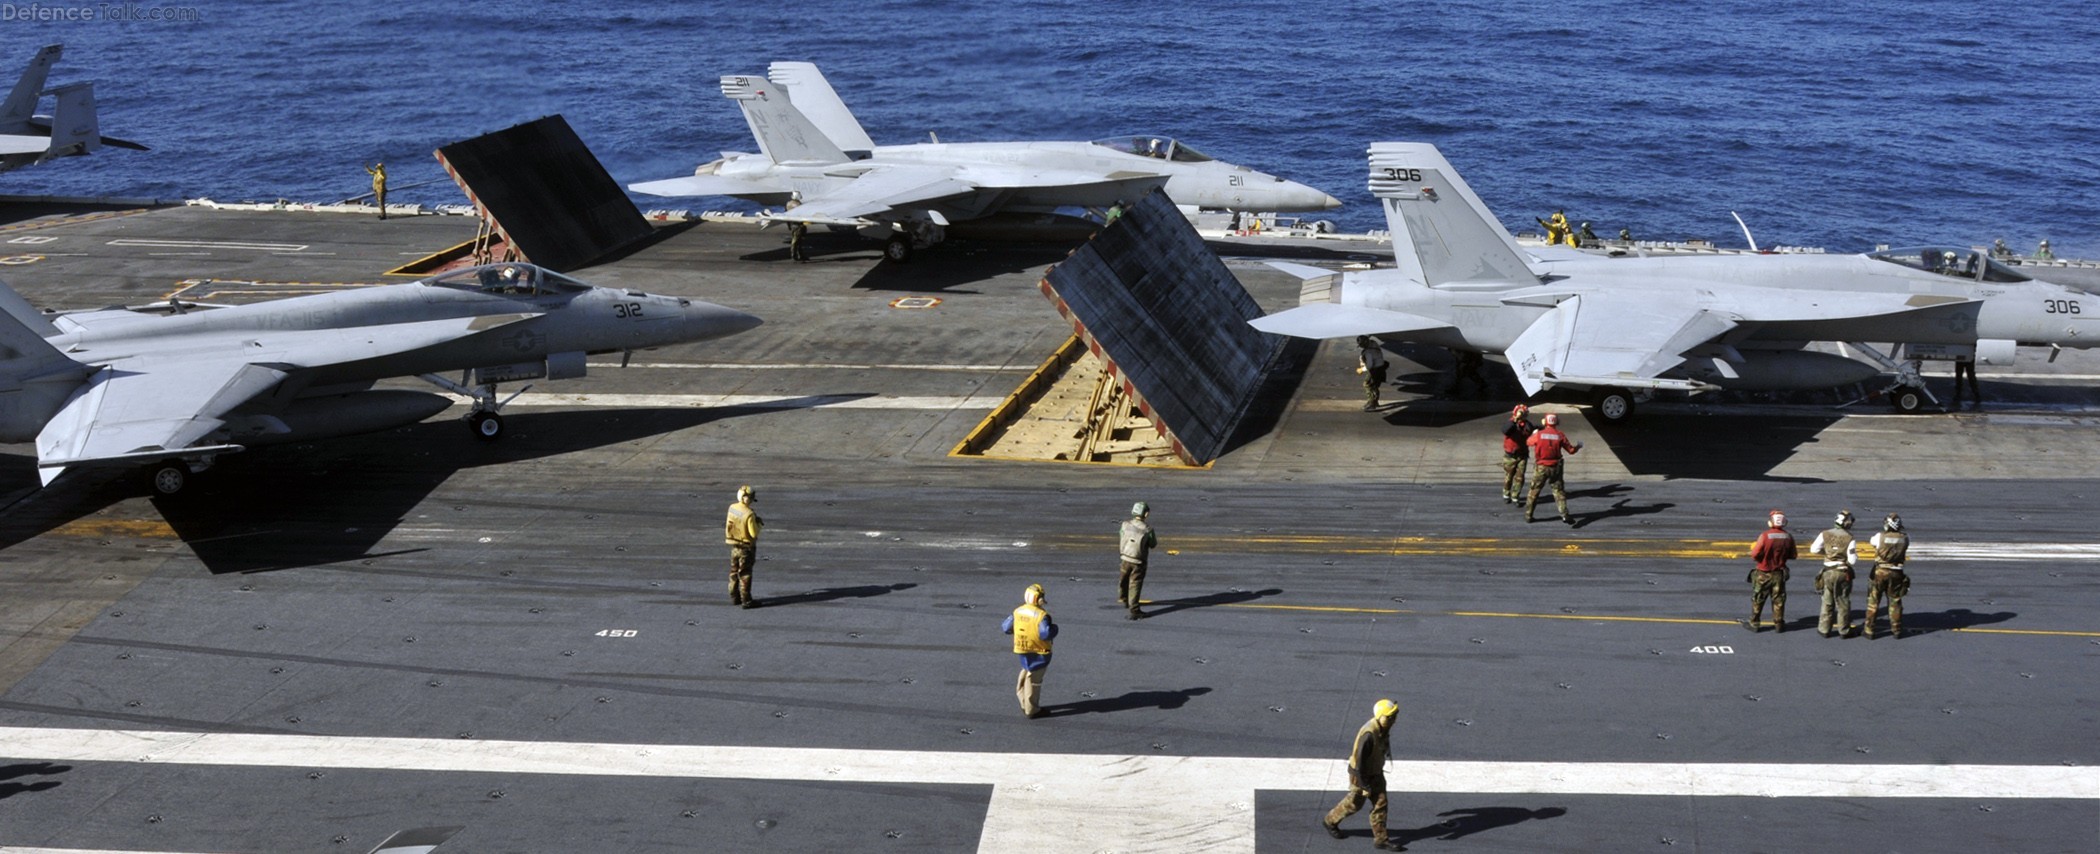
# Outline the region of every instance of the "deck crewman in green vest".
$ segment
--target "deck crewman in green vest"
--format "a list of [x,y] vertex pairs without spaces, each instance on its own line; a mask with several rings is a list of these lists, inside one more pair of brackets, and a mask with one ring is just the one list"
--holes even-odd
[[1876,636],[1876,619],[1878,607],[1883,600],[1887,602],[1891,635],[1898,638],[1902,636],[1902,600],[1911,586],[1905,570],[1909,540],[1899,516],[1891,512],[1884,522],[1883,530],[1872,537],[1871,542],[1874,548],[1876,564],[1872,576],[1863,632],[1869,640]]
[[1127,609],[1128,619],[1135,620],[1144,616],[1140,609],[1141,593],[1147,569],[1150,551],[1157,545],[1156,535],[1148,522],[1149,508],[1146,502],[1140,501],[1133,504],[1131,517],[1122,523],[1119,533],[1120,570],[1119,577],[1119,603]]

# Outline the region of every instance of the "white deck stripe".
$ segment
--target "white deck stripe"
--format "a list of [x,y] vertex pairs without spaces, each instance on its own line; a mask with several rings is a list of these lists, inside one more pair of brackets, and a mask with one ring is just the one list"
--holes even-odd
[[[1319,759],[1037,754],[270,735],[0,727],[0,752],[17,760],[603,776],[985,785],[993,786],[979,851],[1210,850],[1254,852],[1254,794],[1259,790],[1339,792],[1347,774],[1344,761]],[[2100,768],[2067,766],[1399,761],[1389,765],[1388,780],[1400,792],[1694,797],[2100,799]]]
[[[953,396],[866,396],[843,394],[816,395],[680,394],[591,394],[525,393],[504,407],[607,407],[611,408],[730,407],[769,409],[888,409],[923,410],[992,409],[1001,397]],[[449,394],[458,403],[469,403],[472,399]]]
[[[972,372],[1024,372],[1034,370],[1034,365],[949,364],[914,363],[878,364],[817,363],[632,363],[624,367],[656,369],[727,370],[845,370],[849,371],[870,370],[904,370]],[[588,362],[588,368],[617,369],[624,366],[617,362]]]

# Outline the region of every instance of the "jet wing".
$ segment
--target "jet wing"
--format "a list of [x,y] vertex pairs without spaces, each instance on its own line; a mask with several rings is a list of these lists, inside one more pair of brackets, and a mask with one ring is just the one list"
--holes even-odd
[[763,181],[709,174],[639,182],[627,185],[628,189],[644,194],[668,197],[715,196],[743,196],[777,194],[792,192],[788,187],[769,181]]
[[[282,366],[270,366],[203,357],[186,359],[143,358],[124,361],[142,363],[135,367],[113,366],[98,372],[73,393],[37,437],[40,475],[46,486],[69,465],[130,460],[187,450],[224,424],[221,415],[276,386],[287,375]],[[238,447],[212,446],[208,450],[230,450]]]
[[541,315],[537,312],[469,317],[365,327],[222,336],[223,340],[178,339],[182,348],[176,352],[146,351],[110,362],[73,393],[37,436],[40,476],[46,486],[70,465],[115,463],[241,450],[233,445],[196,445],[224,425],[224,415],[273,390],[294,371],[403,353],[493,331]]
[[47,136],[20,134],[0,134],[0,155],[27,154],[43,153],[49,149],[52,140]]
[[1393,334],[1447,328],[1451,325],[1439,320],[1409,313],[1330,303],[1313,303],[1252,319],[1249,324],[1260,331],[1311,339],[1345,338],[1361,335]]
[[1691,390],[1709,387],[1689,380],[1657,377],[1683,362],[1683,352],[1711,340],[1737,326],[1736,318],[1690,302],[1658,299],[1653,292],[1625,293],[1587,292],[1567,297],[1541,316],[1504,351],[1527,395],[1553,384]]
[[975,191],[978,185],[956,178],[952,169],[896,166],[879,166],[862,173],[842,187],[780,213],[769,214],[768,218],[776,220],[825,223],[857,220],[899,208],[922,208],[933,202]]

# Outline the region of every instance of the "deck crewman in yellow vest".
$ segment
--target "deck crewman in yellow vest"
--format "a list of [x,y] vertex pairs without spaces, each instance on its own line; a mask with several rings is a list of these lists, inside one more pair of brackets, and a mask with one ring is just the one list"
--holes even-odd
[[758,606],[751,593],[752,569],[755,558],[757,541],[763,526],[762,520],[753,507],[756,492],[750,485],[739,486],[736,502],[728,507],[725,526],[725,543],[730,546],[730,563],[729,590],[732,604],[748,609]]
[[1024,592],[1024,602],[1002,623],[1002,632],[1013,636],[1012,650],[1019,656],[1021,668],[1016,685],[1016,694],[1023,712],[1029,718],[1038,717],[1042,711],[1039,702],[1043,679],[1051,658],[1053,640],[1059,631],[1045,605],[1045,591],[1041,584],[1031,584]]
[[1389,699],[1380,699],[1374,706],[1374,716],[1357,731],[1349,759],[1350,788],[1343,799],[1321,819],[1323,828],[1336,839],[1346,838],[1338,826],[1341,821],[1361,809],[1368,800],[1372,808],[1369,817],[1375,847],[1381,850],[1404,850],[1389,839],[1387,824],[1389,801],[1383,766],[1390,760],[1390,731],[1397,714],[1397,705]]
[[365,169],[371,177],[371,184],[376,205],[378,209],[378,218],[382,220],[386,219],[386,201],[387,179],[384,163],[379,162]]

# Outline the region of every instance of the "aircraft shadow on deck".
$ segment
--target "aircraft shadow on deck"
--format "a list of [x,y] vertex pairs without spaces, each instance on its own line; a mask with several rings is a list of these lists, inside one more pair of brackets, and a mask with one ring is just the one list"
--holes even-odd
[[[443,418],[376,434],[260,449],[224,457],[214,469],[195,476],[181,495],[151,499],[168,524],[213,574],[279,570],[373,557],[370,550],[456,471],[547,457],[660,435],[732,417],[831,401],[825,397],[784,400],[764,407],[676,408],[515,413],[505,417],[505,438],[496,442],[477,441],[455,419]],[[0,548],[6,548],[145,492],[144,479],[131,472],[82,472],[26,496],[0,514]],[[22,459],[28,484],[34,484],[33,460],[12,456],[0,465],[0,492],[15,486],[11,472]]]
[[1249,602],[1283,593],[1281,588],[1271,588],[1258,591],[1229,591],[1176,599],[1161,599],[1146,600],[1146,605],[1151,609],[1144,612],[1147,618],[1158,617],[1184,610]]
[[800,593],[777,596],[756,597],[760,607],[774,607],[825,602],[855,598],[868,598],[917,587],[912,583],[883,584],[813,589]]
[[1193,697],[1210,693],[1213,689],[1205,686],[1187,689],[1168,691],[1150,690],[1129,692],[1113,698],[1098,698],[1059,704],[1046,704],[1041,707],[1043,717],[1060,717],[1094,713],[1108,713],[1146,708],[1169,710],[1181,708]]
[[[1566,814],[1567,810],[1561,807],[1547,807],[1534,810],[1520,807],[1493,806],[1464,808],[1437,813],[1444,820],[1419,828],[1389,830],[1390,839],[1402,845],[1426,839],[1457,840],[1476,833],[1519,824],[1526,821],[1556,818]],[[1358,831],[1356,835],[1370,836],[1370,831]]]
[[22,778],[63,774],[72,770],[72,766],[42,762],[0,766],[0,801],[16,795],[43,791],[58,787],[62,783],[57,780],[41,780],[33,782],[19,782]]
[[[883,260],[870,267],[854,285],[854,289],[919,293],[975,294],[981,291],[958,289],[989,279],[1032,269],[1041,270],[1064,259],[1071,254],[1073,246],[1060,244],[1025,244],[949,243],[922,250],[909,263],[898,264]],[[838,234],[841,239],[862,240]]]

